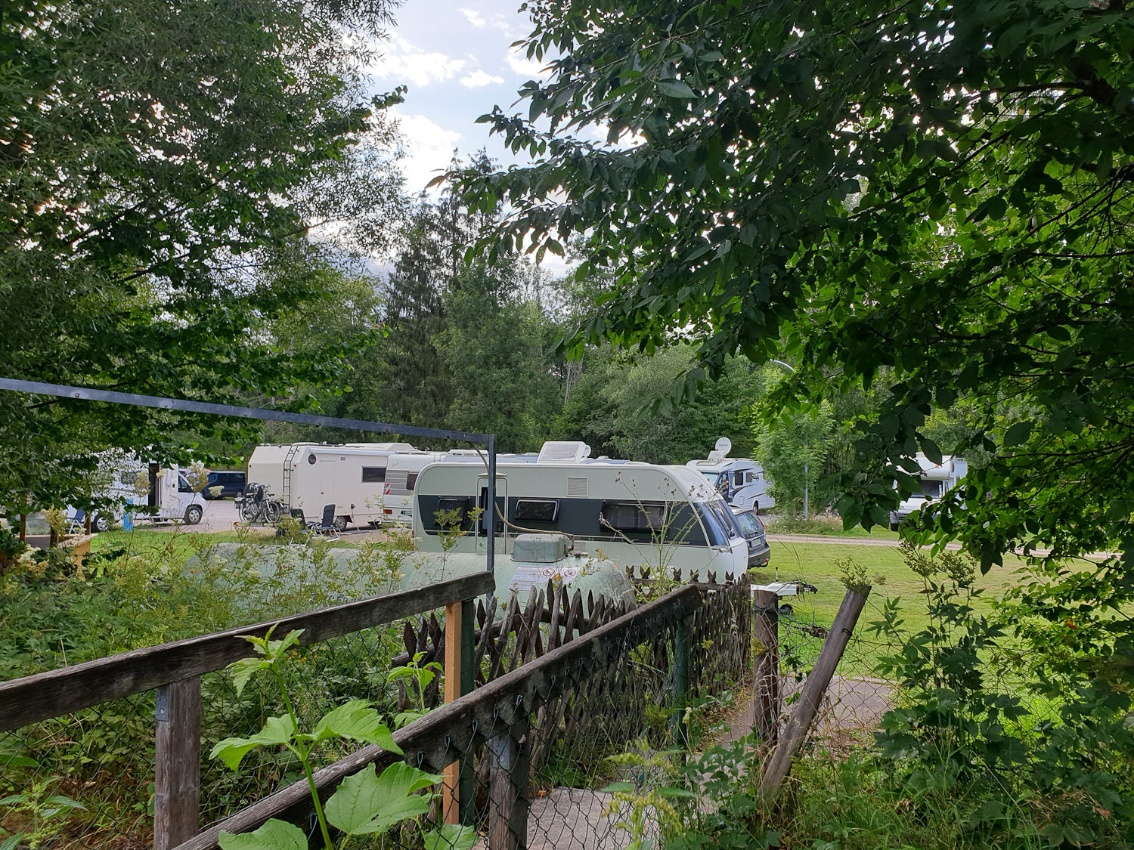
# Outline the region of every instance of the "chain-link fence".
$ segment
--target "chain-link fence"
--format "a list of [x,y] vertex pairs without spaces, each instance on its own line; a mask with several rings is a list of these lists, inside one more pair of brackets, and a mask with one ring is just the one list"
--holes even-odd
[[[629,813],[605,786],[647,766],[652,754],[680,742],[690,700],[737,685],[747,669],[751,614],[746,586],[732,585],[710,592],[688,587],[638,611],[551,585],[527,597],[471,602],[466,654],[485,701],[458,727],[445,728],[407,761],[438,771],[457,758],[462,766],[461,799],[449,808],[493,846],[614,846]],[[436,611],[423,618],[404,619],[297,647],[284,671],[283,690],[267,676],[253,677],[239,694],[231,670],[205,671],[200,681],[200,825],[213,824],[304,778],[301,763],[286,749],[267,747],[250,752],[235,773],[207,756],[210,747],[223,737],[255,736],[267,718],[285,714],[284,692],[302,728],[311,728],[327,712],[353,698],[377,705],[386,717],[436,707],[441,695],[432,667],[445,655],[444,618]],[[135,848],[154,844],[155,789],[155,712],[161,721],[164,697],[148,689],[32,723],[20,724],[3,734],[0,825],[32,847]],[[330,768],[357,744],[325,743],[312,753],[312,766]],[[419,847],[420,835],[404,826],[386,841]],[[403,736],[448,709],[440,709],[397,734]],[[393,683],[389,672],[399,666],[410,672]],[[300,795],[298,810],[312,805]],[[412,733],[410,744],[430,731]]]

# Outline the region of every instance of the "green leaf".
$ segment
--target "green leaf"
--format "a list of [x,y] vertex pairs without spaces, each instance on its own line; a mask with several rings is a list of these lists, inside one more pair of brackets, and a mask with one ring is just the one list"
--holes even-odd
[[438,830],[432,830],[425,833],[423,837],[425,850],[471,850],[477,839],[476,830],[471,827],[457,824],[445,824]]
[[228,666],[228,670],[232,673],[234,686],[238,697],[242,694],[243,690],[253,675],[261,669],[268,669],[272,663],[262,658],[252,657],[237,661]]
[[220,758],[231,770],[236,770],[244,756],[251,750],[261,746],[273,746],[286,745],[292,741],[297,731],[290,717],[270,717],[258,734],[248,738],[227,738],[217,743],[210,752],[210,758]]
[[696,93],[692,90],[688,84],[679,80],[660,80],[657,84],[658,90],[669,97],[692,99],[697,97]]
[[387,767],[379,777],[373,764],[343,781],[339,788],[327,802],[325,811],[329,822],[337,828],[350,835],[367,834],[386,831],[404,820],[421,816],[430,810],[431,797],[414,793],[441,782],[441,777],[411,767],[400,761]]
[[308,843],[304,832],[293,824],[274,819],[266,822],[252,833],[234,834],[221,830],[217,842],[222,850],[307,850]]
[[1019,445],[1025,442],[1030,435],[1033,429],[1033,423],[1029,421],[1022,421],[1014,424],[1007,431],[1004,438],[1004,446],[1009,447]]
[[389,729],[381,720],[379,713],[365,700],[358,699],[349,701],[333,710],[320,719],[312,735],[312,740],[319,741],[334,737],[344,738],[364,743],[376,744],[386,751],[401,755],[402,751],[395,742]]

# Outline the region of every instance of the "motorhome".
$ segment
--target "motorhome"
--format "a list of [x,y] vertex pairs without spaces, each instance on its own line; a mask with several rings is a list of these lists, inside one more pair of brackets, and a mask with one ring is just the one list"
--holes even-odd
[[758,513],[772,509],[776,502],[768,491],[770,486],[762,466],[756,461],[745,458],[729,458],[728,454],[731,449],[731,441],[723,437],[717,441],[716,448],[708,454],[707,459],[688,461],[686,465],[703,475],[717,491],[721,493],[730,506],[738,508],[754,508]]
[[[335,504],[335,526],[341,529],[349,525],[378,524],[386,520],[387,472],[391,459],[398,456],[417,457],[424,462],[435,458],[438,453],[418,452],[411,444],[388,442],[333,445],[313,443],[300,443],[285,445],[260,445],[253,451],[248,464],[247,482],[266,485],[268,491],[281,503],[284,514],[301,515],[304,520],[319,518],[328,504]],[[405,498],[403,482],[390,493],[400,511]],[[412,470],[407,467],[398,471],[407,479]]]
[[196,492],[185,475],[176,468],[164,468],[158,463],[146,463],[130,455],[108,455],[100,459],[100,477],[105,480],[94,495],[101,501],[113,503],[96,511],[91,516],[91,529],[101,532],[107,531],[120,521],[126,527],[138,522],[182,521],[189,525],[199,524],[204,514],[205,501],[200,492]]
[[919,481],[917,489],[908,497],[902,501],[896,511],[890,511],[890,528],[896,532],[902,522],[911,514],[931,502],[938,500],[955,487],[967,472],[967,461],[962,457],[944,456],[940,464],[933,462],[922,453],[917,453],[915,459],[919,468],[918,477]]
[[[589,448],[581,442],[546,443],[538,456],[498,456],[496,489],[496,552],[511,555],[518,534],[560,532],[569,536],[573,553],[609,559],[623,567],[649,566],[678,571],[686,578],[696,571],[703,580],[714,572],[718,580],[741,575],[747,567],[748,546],[725,501],[700,474],[686,467],[589,458]],[[487,551],[487,470],[479,458],[445,459],[425,467],[417,476],[412,526],[419,551],[481,553]]]

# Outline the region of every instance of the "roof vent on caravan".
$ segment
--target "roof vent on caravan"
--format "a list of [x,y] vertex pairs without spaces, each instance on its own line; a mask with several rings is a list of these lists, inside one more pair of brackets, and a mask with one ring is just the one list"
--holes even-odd
[[577,463],[589,457],[591,449],[587,444],[579,441],[549,441],[544,443],[538,456],[537,463]]

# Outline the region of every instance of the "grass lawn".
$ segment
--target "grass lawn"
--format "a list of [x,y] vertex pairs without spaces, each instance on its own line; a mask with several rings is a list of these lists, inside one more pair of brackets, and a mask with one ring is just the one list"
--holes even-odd
[[794,519],[772,516],[764,518],[767,531],[773,534],[785,534],[857,538],[898,541],[900,532],[891,531],[888,526],[875,526],[869,532],[859,526],[844,530],[841,518],[819,515],[808,520]]
[[[840,563],[850,560],[863,567],[872,584],[872,591],[863,618],[869,618],[871,610],[880,610],[882,598],[901,597],[901,608],[909,626],[918,628],[927,622],[921,598],[924,582],[903,562],[899,548],[848,544],[781,542],[772,541],[770,568],[751,571],[749,575],[762,582],[798,579],[818,587],[818,593],[804,595],[796,607],[797,616],[814,616],[815,622],[826,625],[831,623],[845,593],[845,588],[840,579]],[[1016,580],[1016,573],[1024,564],[1021,559],[1008,555],[1004,567],[995,567],[986,575],[977,577],[975,584],[987,596],[998,599]]]
[[[772,541],[770,568],[750,571],[750,577],[757,583],[798,579],[817,587],[817,593],[801,595],[788,600],[794,609],[794,622],[805,625],[830,626],[846,592],[841,580],[841,564],[849,559],[864,568],[873,588],[856,629],[856,647],[848,650],[848,659],[857,674],[866,674],[877,656],[892,651],[866,630],[870,623],[881,619],[885,599],[898,598],[905,629],[909,632],[916,631],[928,624],[923,595],[923,581],[903,562],[899,548],[865,545],[782,542]],[[1000,598],[1018,579],[1017,571],[1024,566],[1023,561],[1013,556],[1005,556],[1005,566],[994,568],[984,576],[978,574],[974,585],[989,599]],[[809,657],[818,652],[818,640],[800,652]],[[790,628],[782,631],[781,640],[793,639]],[[853,650],[859,657],[856,664],[850,657]]]

